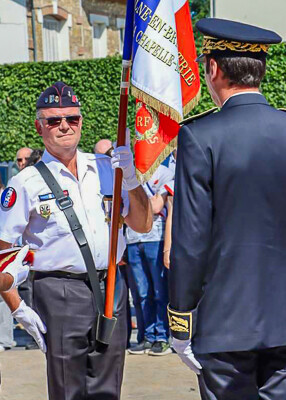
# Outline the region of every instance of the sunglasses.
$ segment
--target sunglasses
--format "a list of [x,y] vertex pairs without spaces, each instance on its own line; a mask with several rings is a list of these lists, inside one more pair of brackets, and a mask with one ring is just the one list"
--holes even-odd
[[29,157],[24,157],[26,158],[17,158],[17,162],[21,162],[25,160],[26,161],[30,160],[29,159]]
[[69,116],[61,116],[42,118],[38,118],[46,120],[48,125],[51,126],[59,126],[61,123],[63,119],[70,125],[73,125],[78,126],[79,123],[81,118],[81,115],[73,115]]

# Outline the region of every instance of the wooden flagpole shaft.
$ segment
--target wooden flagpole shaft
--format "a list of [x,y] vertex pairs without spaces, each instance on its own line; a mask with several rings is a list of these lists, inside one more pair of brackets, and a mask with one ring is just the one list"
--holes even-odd
[[[110,235],[109,258],[106,293],[105,308],[105,316],[108,318],[112,318],[113,314],[115,285],[116,277],[116,261],[117,253],[118,235],[120,215],[121,201],[122,173],[122,169],[116,168],[115,173],[112,208],[111,231]],[[117,138],[117,147],[125,145],[126,135],[126,127],[128,103],[129,85],[131,61],[123,60],[122,65],[122,73],[120,97],[119,114]]]

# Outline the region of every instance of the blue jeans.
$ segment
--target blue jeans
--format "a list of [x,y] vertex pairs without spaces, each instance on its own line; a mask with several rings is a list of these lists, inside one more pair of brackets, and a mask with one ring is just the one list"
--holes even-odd
[[154,242],[146,242],[131,244],[128,245],[128,258],[131,269],[136,285],[136,292],[134,297],[131,289],[134,304],[136,311],[136,315],[141,314],[143,319],[144,331],[144,336],[149,342],[162,341],[168,341],[169,331],[167,316],[168,293],[167,270],[163,264],[163,241],[158,241]]

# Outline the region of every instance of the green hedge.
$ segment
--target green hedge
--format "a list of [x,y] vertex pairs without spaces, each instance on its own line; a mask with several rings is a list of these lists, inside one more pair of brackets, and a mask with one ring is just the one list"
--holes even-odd
[[[34,148],[43,147],[41,139],[34,128],[35,110],[35,104],[40,92],[57,80],[61,80],[71,85],[74,89],[82,104],[82,113],[84,118],[82,139],[80,145],[83,150],[91,152],[95,142],[101,138],[110,138],[114,140],[116,135],[119,97],[119,89],[121,70],[121,58],[116,56],[103,59],[80,61],[25,63],[0,66],[0,161],[13,159],[18,148],[24,146],[28,146]],[[267,74],[261,89],[271,104],[277,107],[286,107],[286,49],[284,44],[271,48]],[[202,95],[200,103],[192,113],[199,113],[213,106],[202,78]],[[134,112],[135,100],[130,96],[128,118],[128,124],[134,132]]]
[[[0,161],[13,159],[18,148],[22,146],[37,147],[43,147],[41,139],[34,128],[35,112],[35,104],[39,95],[43,90],[56,81],[62,80],[73,87],[82,104],[81,110],[84,117],[82,137],[80,145],[85,151],[91,151],[95,142],[101,138],[115,138],[117,122],[119,98],[119,90],[121,70],[121,57],[109,57],[104,59],[81,61],[26,63],[0,66],[0,139],[1,143],[0,154]],[[128,120],[129,125],[134,124],[134,100],[130,97],[130,110]]]

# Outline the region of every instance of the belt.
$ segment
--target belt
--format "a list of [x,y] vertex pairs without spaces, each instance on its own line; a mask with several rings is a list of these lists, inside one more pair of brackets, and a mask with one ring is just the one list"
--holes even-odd
[[[51,272],[45,271],[46,272],[39,271],[35,271],[34,278],[32,279],[37,280],[38,280],[49,277],[61,278],[82,280],[88,282],[89,282],[89,278],[88,273],[78,273],[80,274],[70,272],[62,271],[49,271]],[[98,270],[97,272],[98,278],[100,282],[106,279],[107,275],[107,269],[103,269],[105,270]]]

